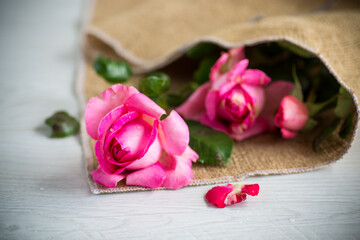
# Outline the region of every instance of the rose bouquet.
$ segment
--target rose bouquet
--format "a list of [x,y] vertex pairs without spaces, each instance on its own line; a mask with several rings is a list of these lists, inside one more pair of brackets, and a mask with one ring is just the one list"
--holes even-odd
[[[188,185],[193,179],[192,164],[214,164],[221,168],[220,162],[229,162],[231,155],[234,141],[238,142],[268,132],[275,134],[285,139],[291,139],[307,131],[317,129],[318,134],[312,139],[314,152],[331,133],[337,129],[337,133],[345,139],[352,130],[354,105],[348,92],[340,86],[324,65],[313,55],[288,43],[280,42],[252,47],[239,47],[227,50],[210,43],[199,44],[188,51],[185,58],[198,67],[191,80],[181,89],[171,89],[170,76],[161,72],[151,73],[140,78],[139,89],[118,84],[125,82],[132,74],[131,68],[124,62],[98,57],[94,62],[94,68],[99,75],[111,83],[117,83],[102,93],[100,97],[91,98],[85,110],[85,120],[87,132],[96,142],[94,148],[99,167],[91,173],[94,180],[99,184],[112,189],[123,179],[127,185],[134,185],[151,188],[163,188],[175,189]],[[233,200],[225,196],[225,205],[244,200],[246,195],[242,188],[230,186],[219,188],[231,191]],[[328,82],[329,88],[325,89],[321,88],[323,78]],[[214,190],[208,199],[217,199],[214,193],[223,191]],[[323,125],[324,117],[332,120]]]

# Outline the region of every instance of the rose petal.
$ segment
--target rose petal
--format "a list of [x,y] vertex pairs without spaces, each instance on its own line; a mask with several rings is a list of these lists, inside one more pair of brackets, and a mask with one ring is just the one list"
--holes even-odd
[[99,126],[99,133],[100,135],[98,140],[95,145],[95,153],[99,164],[106,173],[111,174],[118,174],[122,172],[126,166],[122,166],[120,167],[113,164],[107,160],[108,154],[108,148],[110,140],[107,140],[106,137],[109,129],[113,124],[116,125],[116,129],[110,130],[110,132],[114,131],[113,134],[116,134],[116,131],[120,129],[128,122],[137,118],[139,113],[133,112],[124,114],[120,117],[117,116],[123,114],[123,105],[113,110],[102,119]]
[[268,84],[271,80],[264,72],[256,69],[247,69],[243,74],[241,78],[241,82],[245,84],[260,86],[263,86]]
[[181,117],[177,112],[173,110],[170,115],[160,122],[160,129],[159,134],[162,146],[167,153],[177,155],[181,155],[185,150],[188,145],[189,141],[189,130],[187,125]]
[[259,191],[259,186],[258,184],[248,185],[234,184],[236,185],[229,184],[226,186],[217,186],[208,191],[206,195],[206,198],[209,202],[210,203],[215,205],[220,208],[224,208],[225,206],[234,204],[245,200],[247,195],[248,194],[252,196],[254,196],[258,195]]
[[[257,117],[263,109],[265,101],[265,93],[263,88],[261,87],[244,84],[241,85],[241,86],[245,93],[244,95],[246,96],[250,96],[252,105],[254,108],[253,112],[254,112],[255,117]],[[246,101],[249,102],[249,100]]]
[[126,150],[128,153],[123,157],[123,161],[138,159],[142,158],[145,154],[150,146],[154,142],[157,135],[157,129],[155,126],[151,126],[145,121],[139,118],[125,124],[121,129],[115,136],[116,139],[120,145],[122,149]]
[[160,142],[160,141],[157,137],[154,142],[151,145],[148,150],[143,157],[135,161],[128,166],[127,167],[128,170],[133,170],[145,168],[150,166],[156,163],[160,158],[162,152],[162,148]]
[[242,187],[241,191],[249,195],[253,196],[257,196],[259,192],[259,185],[257,184],[246,184]]
[[222,67],[226,62],[229,56],[229,54],[227,53],[222,53],[222,55],[221,56],[213,66],[210,71],[209,77],[211,81],[211,82],[215,82],[220,76],[222,73]]
[[281,133],[283,138],[290,139],[291,139],[297,136],[297,131],[293,131],[285,129],[286,128],[281,128]]
[[220,208],[224,208],[226,206],[225,204],[225,200],[229,193],[233,191],[234,186],[230,184],[226,185],[228,186],[218,186],[214,187],[207,192],[206,196],[205,196],[208,202],[215,205]]
[[205,101],[206,112],[208,117],[210,120],[214,120],[216,118],[217,108],[220,101],[220,99],[218,91],[212,90],[210,90],[207,95]]
[[210,127],[216,130],[221,131],[228,133],[229,132],[228,129],[227,125],[223,122],[216,118],[214,120],[210,120],[207,115],[205,115],[201,118],[200,122],[205,125]]
[[161,115],[166,114],[165,110],[164,110],[149,98],[145,95],[141,93],[137,93],[139,94],[134,94],[130,97],[125,100],[124,104],[130,112],[131,111],[135,111],[143,113],[148,115],[157,119],[160,119]]
[[124,174],[109,174],[105,173],[101,167],[102,166],[97,166],[99,167],[95,170],[91,172],[91,174],[95,182],[96,182],[99,184],[109,188],[114,188],[120,180],[124,179],[127,176]]
[[228,66],[230,70],[235,64],[244,59],[245,59],[245,54],[244,47],[242,46],[234,48],[233,48],[229,50],[229,57]]
[[285,81],[275,81],[277,82],[272,82],[270,85],[265,88],[265,95],[266,103],[261,113],[261,116],[266,119],[267,122],[269,127],[269,130],[273,131],[275,128],[274,119],[274,115],[279,107],[281,101],[283,97],[287,95],[292,91],[293,87],[293,83]]
[[242,129],[244,128],[240,125],[242,124],[237,124],[235,123],[231,124],[231,131],[232,131],[229,135],[234,139],[238,141],[241,141],[247,138],[255,136],[260,134],[264,132],[268,129],[268,126],[266,121],[264,118],[258,117],[255,121],[254,125],[252,126],[248,129],[244,131]]
[[208,82],[199,87],[182,105],[175,109],[180,114],[186,119],[191,119],[196,121],[200,120],[203,114],[206,114],[205,104],[205,100],[207,93],[210,88],[210,83]]
[[166,176],[165,172],[160,163],[156,163],[156,164],[146,168],[132,172],[126,177],[126,184],[129,185],[134,185],[152,188],[157,188],[161,186]]
[[166,154],[163,158],[161,162],[166,174],[166,177],[162,185],[163,186],[170,189],[177,189],[186,186],[192,181],[193,177],[193,173],[191,167],[191,160],[185,158],[181,156],[178,156]]
[[84,118],[85,118],[86,128],[88,133],[93,139],[98,140],[98,130],[99,124],[102,118],[108,113],[115,108],[121,106],[128,97],[139,92],[135,87],[128,87],[120,84],[116,84],[102,93],[101,95],[103,99],[96,97],[91,98],[86,106]]
[[243,59],[232,67],[233,68],[229,71],[228,80],[229,81],[231,81],[240,83],[241,81],[242,74],[243,74],[249,63],[249,60],[247,59]]

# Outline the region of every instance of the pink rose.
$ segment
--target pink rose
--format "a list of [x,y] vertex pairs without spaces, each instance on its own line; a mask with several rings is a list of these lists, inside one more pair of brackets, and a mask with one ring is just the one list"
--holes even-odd
[[184,118],[198,121],[215,129],[226,132],[233,138],[237,140],[242,140],[248,137],[264,132],[267,128],[267,124],[263,117],[258,118],[264,106],[265,100],[265,95],[264,86],[268,84],[271,80],[264,72],[254,69],[246,69],[249,62],[244,56],[243,48],[230,49],[229,53],[223,53],[222,55],[214,65],[211,70],[210,77],[210,81],[199,87],[177,110]]
[[220,208],[224,208],[226,206],[234,204],[246,200],[247,194],[253,196],[254,196],[258,195],[259,191],[259,185],[257,184],[246,185],[242,184],[238,184],[232,185],[233,184],[229,184],[226,186],[217,186],[213,188],[207,192],[206,196],[205,196],[209,203],[213,204]]
[[297,132],[303,128],[306,124],[308,119],[308,110],[304,103],[292,95],[288,95],[283,98],[280,104],[280,106],[275,116],[275,125],[281,128],[281,133],[284,138],[294,138],[297,134]]
[[146,96],[133,87],[127,87],[117,83],[101,94],[102,99],[96,96],[90,99],[85,111],[85,121],[88,134],[97,141],[95,145],[95,152],[99,165],[97,169],[91,173],[94,180],[100,184],[111,188],[116,187],[117,182],[126,178],[126,185],[137,185],[152,188],[157,188],[161,186],[168,188],[175,189],[188,185],[193,180],[192,161],[196,161],[198,155],[188,146],[189,140],[189,132],[186,124],[176,111],[172,111],[168,117],[163,120],[159,118],[167,112]]

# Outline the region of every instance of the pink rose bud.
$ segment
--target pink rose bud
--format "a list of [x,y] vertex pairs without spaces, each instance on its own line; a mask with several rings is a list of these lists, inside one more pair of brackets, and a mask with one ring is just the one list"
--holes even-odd
[[199,156],[188,146],[189,140],[189,131],[187,125],[177,112],[173,111],[163,121],[159,118],[167,112],[143,94],[139,93],[137,89],[117,84],[100,94],[102,98],[96,97],[90,99],[85,111],[85,120],[87,132],[96,141],[95,152],[99,165],[97,169],[91,173],[93,178],[97,183],[110,188],[116,187],[117,182],[125,178],[128,185],[137,185],[152,188],[157,188],[161,186],[168,188],[175,189],[188,185],[192,181],[193,177],[191,165]]
[[226,186],[217,186],[208,191],[205,197],[209,203],[213,204],[220,208],[224,208],[226,206],[230,205],[246,200],[246,198],[247,194],[253,196],[254,196],[258,195],[259,191],[259,186],[258,184],[246,185],[242,184],[238,184],[232,185],[233,184],[229,184]]
[[242,140],[248,137],[256,135],[263,132],[267,129],[267,124],[265,120],[258,117],[264,106],[265,100],[265,93],[264,86],[268,84],[271,80],[264,72],[254,69],[247,69],[249,61],[244,58],[244,51],[242,47],[231,49],[228,53],[224,53],[213,66],[210,73],[210,81],[199,87],[177,110],[184,118],[198,121],[213,128],[227,133],[236,140]]
[[288,139],[293,138],[297,135],[297,132],[303,128],[306,124],[308,119],[308,110],[304,103],[292,95],[288,95],[283,98],[280,104],[280,106],[275,116],[275,125],[281,128],[281,132],[283,137]]

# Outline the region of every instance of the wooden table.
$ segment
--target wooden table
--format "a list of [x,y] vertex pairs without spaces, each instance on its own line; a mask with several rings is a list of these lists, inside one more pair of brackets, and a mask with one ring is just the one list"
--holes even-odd
[[0,1],[0,70],[1,74],[0,101],[0,239],[191,239],[360,239],[360,145],[359,134],[345,157],[332,166],[310,173],[248,178],[243,183],[259,183],[261,188],[259,197],[249,197],[247,201],[224,209],[218,209],[208,205],[204,200],[204,195],[213,186],[189,187],[174,191],[157,191],[102,195],[91,195],[86,180],[83,156],[78,137],[71,137],[63,139],[48,139],[48,130],[43,124],[44,119],[57,110],[64,109],[76,116],[80,115],[74,88],[74,76],[76,69],[79,45],[81,20],[85,3],[78,1]]

